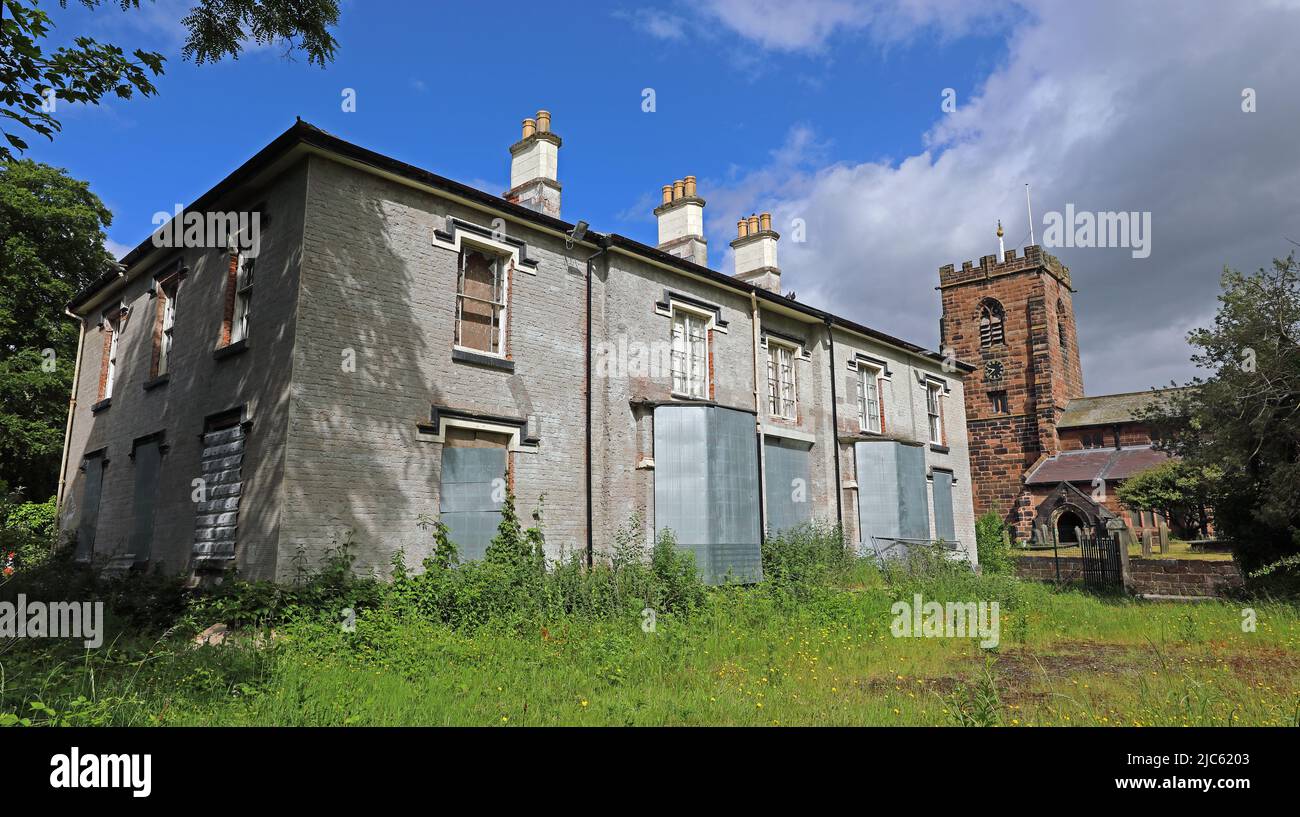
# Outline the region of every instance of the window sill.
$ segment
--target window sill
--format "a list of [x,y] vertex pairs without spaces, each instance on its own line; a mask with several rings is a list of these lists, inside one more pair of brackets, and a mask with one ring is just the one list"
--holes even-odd
[[91,405],[91,409],[92,413],[97,413],[110,407],[112,402],[112,397],[106,397]]
[[930,451],[937,453],[944,454],[950,453],[950,448],[946,445],[938,444],[934,443],[930,443],[929,446]]
[[168,383],[170,378],[170,373],[166,373],[157,376],[143,383],[143,390],[148,391],[164,385]]
[[516,371],[514,361],[486,353],[476,352],[457,347],[452,349],[452,361],[498,369],[503,371],[512,372]]
[[237,355],[244,352],[248,349],[248,342],[246,338],[214,349],[213,356],[214,360],[220,360]]

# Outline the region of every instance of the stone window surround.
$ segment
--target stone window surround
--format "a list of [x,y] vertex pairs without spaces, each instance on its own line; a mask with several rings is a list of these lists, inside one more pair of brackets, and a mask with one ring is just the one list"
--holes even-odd
[[501,417],[445,407],[431,406],[430,421],[417,423],[417,439],[422,442],[445,444],[447,428],[452,427],[506,435],[509,439],[507,452],[539,453],[541,440],[538,418],[534,415],[524,418]]

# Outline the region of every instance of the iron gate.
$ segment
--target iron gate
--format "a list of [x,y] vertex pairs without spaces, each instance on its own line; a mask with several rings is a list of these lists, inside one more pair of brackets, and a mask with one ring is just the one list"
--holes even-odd
[[1103,529],[1082,532],[1080,539],[1081,558],[1084,582],[1088,586],[1096,589],[1105,590],[1120,589],[1123,583],[1122,568],[1118,539]]

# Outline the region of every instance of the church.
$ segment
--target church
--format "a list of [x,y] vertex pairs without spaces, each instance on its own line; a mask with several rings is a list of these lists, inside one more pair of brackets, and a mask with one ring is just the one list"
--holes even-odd
[[1140,418],[1160,393],[1151,391],[1085,396],[1070,269],[1038,245],[1029,245],[1020,256],[1015,249],[939,269],[942,300],[941,345],[945,353],[975,366],[964,378],[975,515],[998,512],[1020,543],[1075,543],[1078,529],[1088,530],[1100,526],[1127,530],[1136,538],[1169,522],[1159,513],[1131,511],[1120,504],[1114,488],[1127,477],[1166,461],[1168,456],[1154,447],[1151,432]]

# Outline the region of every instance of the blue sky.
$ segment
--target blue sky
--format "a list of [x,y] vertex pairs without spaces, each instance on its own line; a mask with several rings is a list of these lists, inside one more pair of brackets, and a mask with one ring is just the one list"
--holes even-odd
[[[661,185],[694,173],[705,200],[711,266],[730,272],[727,244],[739,214],[771,209],[778,230],[798,216],[810,226],[806,244],[781,243],[785,285],[804,299],[931,347],[937,345],[937,267],[994,252],[993,224],[1001,217],[1011,247],[1028,231],[1022,185],[1034,183],[1036,209],[1146,210],[1154,215],[1153,256],[1140,263],[1126,250],[1056,250],[1074,272],[1089,393],[1139,389],[1189,375],[1184,332],[1210,318],[1223,264],[1252,269],[1289,250],[1282,236],[1300,240],[1294,182],[1300,178],[1293,142],[1300,117],[1293,46],[1282,34],[1298,18],[1294,2],[1263,2],[1257,14],[1221,14],[1209,3],[1091,4],[938,0],[809,0],[804,4],[730,0],[661,4],[343,2],[337,59],[324,69],[284,59],[278,47],[255,48],[238,60],[199,67],[181,60],[183,0],[163,0],[136,11],[51,9],[61,37],[90,31],[101,40],[162,51],[169,59],[156,97],[59,110],[65,127],[52,144],[35,138],[29,155],[87,179],[116,215],[109,237],[120,251],[147,237],[153,213],[196,198],[300,117],[348,140],[499,195],[508,180],[509,152],[522,118],[546,107],[562,138],[563,217],[655,243],[653,208]],[[1240,91],[1260,85],[1261,105],[1253,119],[1239,111]],[[958,112],[940,110],[944,88],[957,91]],[[356,89],[357,112],[340,110],[344,88]],[[656,111],[642,112],[645,88],[654,88]]]

